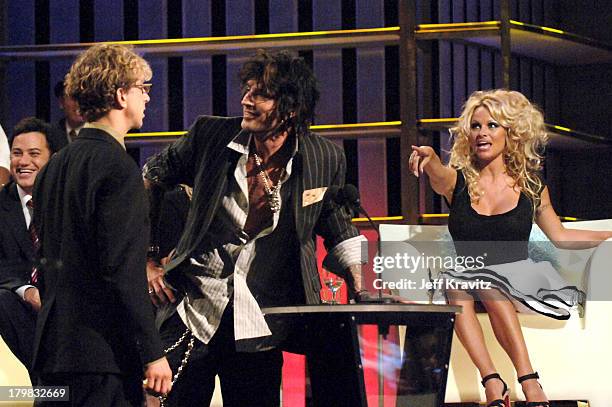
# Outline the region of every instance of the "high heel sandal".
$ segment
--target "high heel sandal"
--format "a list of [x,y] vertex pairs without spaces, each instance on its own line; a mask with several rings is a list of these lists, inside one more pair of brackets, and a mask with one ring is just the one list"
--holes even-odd
[[481,385],[486,388],[485,383],[492,379],[497,379],[501,381],[503,385],[502,398],[491,401],[493,402],[488,403],[486,407],[510,407],[509,392],[508,386],[498,373],[492,373],[482,378]]
[[[518,381],[521,385],[524,381],[533,379],[538,380],[539,376],[537,372],[532,373],[528,374],[518,377]],[[526,402],[526,407],[550,407],[550,402],[546,401],[538,401],[534,402]],[[542,387],[541,385],[538,381],[538,384],[542,390]]]

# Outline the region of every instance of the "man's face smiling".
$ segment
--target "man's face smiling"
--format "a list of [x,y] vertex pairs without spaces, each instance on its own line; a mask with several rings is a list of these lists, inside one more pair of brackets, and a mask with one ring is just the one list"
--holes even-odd
[[27,193],[31,195],[35,179],[39,171],[48,161],[50,157],[50,152],[45,135],[39,132],[29,132],[20,134],[14,138],[11,149],[10,158],[10,168],[11,174],[16,183]]
[[243,129],[255,134],[265,134],[277,128],[279,124],[276,107],[276,101],[262,90],[255,80],[248,80],[243,90],[243,97],[241,103],[243,110],[243,119],[241,125]]

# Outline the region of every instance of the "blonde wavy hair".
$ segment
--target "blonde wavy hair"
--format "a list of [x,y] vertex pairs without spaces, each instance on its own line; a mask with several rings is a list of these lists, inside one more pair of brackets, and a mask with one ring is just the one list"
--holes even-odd
[[470,198],[473,202],[478,202],[482,191],[477,187],[480,174],[476,157],[470,145],[471,121],[475,110],[479,107],[483,107],[487,109],[493,119],[497,121],[507,132],[505,148],[503,152],[503,159],[507,174],[514,180],[516,185],[527,195],[531,202],[535,214],[540,202],[540,194],[544,187],[543,183],[538,174],[542,167],[543,158],[542,153],[547,140],[543,115],[539,109],[535,106],[520,92],[498,89],[485,91],[476,91],[469,97],[465,104],[461,115],[455,126],[450,130],[455,140],[451,149],[449,166],[462,171],[465,178]]
[[65,78],[65,93],[77,101],[80,113],[89,122],[98,120],[116,106],[116,91],[121,88],[127,89],[135,84],[143,75],[146,82],[152,78],[152,72],[149,64],[129,47],[116,44],[98,44],[88,49],[78,56]]

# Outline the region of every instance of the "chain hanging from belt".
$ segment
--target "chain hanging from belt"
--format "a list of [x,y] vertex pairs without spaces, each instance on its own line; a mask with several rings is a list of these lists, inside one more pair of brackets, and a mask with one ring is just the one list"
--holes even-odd
[[[186,366],[188,362],[191,352],[194,346],[195,338],[188,328],[178,340],[172,345],[164,350],[164,354],[166,355],[176,349],[189,337],[189,341],[187,347],[177,371],[173,376],[171,383],[173,387],[175,383],[180,376],[183,370]],[[168,396],[165,394],[158,397],[160,403],[160,407],[166,407],[165,402]]]
[[283,177],[285,169],[282,167],[278,183],[274,186],[271,179],[265,171],[263,167],[261,158],[257,154],[253,152],[254,161],[258,171],[258,175],[261,177],[263,184],[266,199],[270,208],[273,213],[279,212],[281,208],[280,192],[281,183],[280,179]]

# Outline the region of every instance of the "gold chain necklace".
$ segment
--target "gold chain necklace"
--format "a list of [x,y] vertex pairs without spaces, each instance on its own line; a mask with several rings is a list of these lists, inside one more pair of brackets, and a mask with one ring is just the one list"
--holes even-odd
[[285,169],[282,167],[279,180],[276,186],[273,185],[271,180],[266,172],[264,171],[261,158],[255,153],[253,151],[253,155],[258,172],[258,174],[262,180],[266,199],[270,208],[273,213],[279,212],[281,208],[280,191],[281,184],[281,180],[284,174]]

